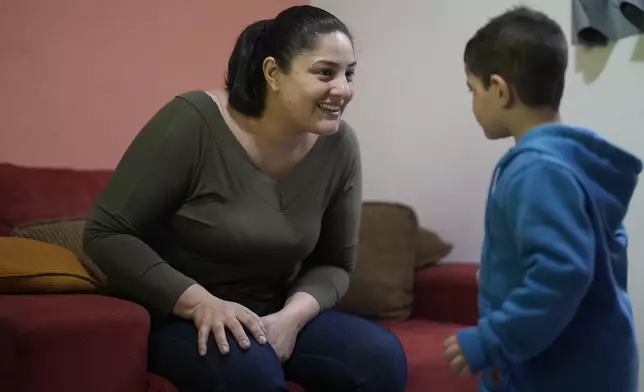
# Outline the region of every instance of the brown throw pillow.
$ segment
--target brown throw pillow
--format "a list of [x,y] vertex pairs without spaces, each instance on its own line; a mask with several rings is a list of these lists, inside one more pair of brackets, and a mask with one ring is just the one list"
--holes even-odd
[[15,227],[11,233],[11,237],[27,238],[56,245],[69,250],[75,254],[92,277],[104,285],[106,282],[106,277],[94,262],[82,252],[82,243],[86,220],[82,218],[69,218],[67,219],[62,219],[42,220],[30,222]]
[[363,206],[356,268],[352,276],[348,291],[335,308],[377,320],[405,320],[410,316],[413,297],[413,289],[417,249],[418,227],[417,217],[411,208],[397,203],[373,202],[364,202]]
[[438,264],[443,259],[453,250],[453,245],[450,243],[445,241],[434,232],[425,228],[421,227],[419,229],[419,236],[418,251],[416,265],[418,269]]
[[50,293],[73,292],[94,292],[100,284],[91,277],[73,252],[52,244],[24,238],[0,237],[0,293]]

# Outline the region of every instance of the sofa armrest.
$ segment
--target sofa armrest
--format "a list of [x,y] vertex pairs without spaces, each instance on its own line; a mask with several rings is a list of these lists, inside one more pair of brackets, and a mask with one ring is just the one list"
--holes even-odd
[[147,368],[147,343],[150,321],[147,311],[140,306],[124,300],[96,295],[63,294],[57,295],[0,295],[0,386],[0,390],[9,391],[19,390],[35,392],[56,391],[79,392],[83,391],[104,392],[124,391],[139,392],[146,391],[148,381]]
[[412,317],[425,319],[434,321],[447,322],[464,325],[476,325],[478,317],[478,288],[476,280],[476,274],[479,264],[470,262],[450,262],[421,269],[416,272]]

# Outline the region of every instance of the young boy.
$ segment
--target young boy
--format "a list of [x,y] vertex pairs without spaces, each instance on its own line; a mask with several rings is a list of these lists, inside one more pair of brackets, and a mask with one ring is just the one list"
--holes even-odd
[[567,63],[567,43],[560,26],[544,14],[520,6],[493,19],[476,33],[467,44],[464,57],[468,86],[473,93],[473,113],[489,139],[513,137],[517,143],[499,162],[494,173],[487,201],[483,251],[480,269],[479,319],[478,326],[460,331],[445,341],[445,355],[453,371],[462,376],[481,372],[479,391],[540,392],[637,392],[638,376],[637,339],[627,287],[627,238],[623,223],[642,165],[641,161],[589,130],[560,124],[559,109]]

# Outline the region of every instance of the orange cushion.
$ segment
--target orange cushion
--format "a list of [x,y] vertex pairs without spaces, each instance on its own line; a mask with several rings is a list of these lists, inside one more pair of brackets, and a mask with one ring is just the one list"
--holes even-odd
[[100,284],[92,278],[74,253],[66,249],[52,244],[24,238],[0,237],[0,293],[44,293],[67,292],[88,292],[95,291]]
[[59,219],[42,220],[26,222],[15,227],[9,236],[16,237],[27,238],[56,245],[69,250],[76,254],[86,270],[90,273],[90,276],[103,285],[106,281],[106,277],[98,267],[83,251],[83,235],[86,224],[86,220],[82,218],[63,218]]

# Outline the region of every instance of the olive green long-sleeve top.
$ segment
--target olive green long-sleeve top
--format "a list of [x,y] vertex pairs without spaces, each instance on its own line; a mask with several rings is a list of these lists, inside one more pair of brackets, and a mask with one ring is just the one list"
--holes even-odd
[[141,304],[157,315],[168,315],[180,295],[192,284],[199,283],[217,297],[242,304],[252,309],[258,304],[282,304],[289,294],[301,291],[313,295],[323,309],[333,306],[347,290],[356,255],[361,207],[361,167],[357,137],[344,121],[336,134],[320,136],[308,154],[285,179],[276,182],[257,167],[227,125],[216,102],[205,92],[194,91],[176,97],[164,106],[142,129],[126,151],[88,220],[84,238],[84,251],[106,274],[110,291]]

